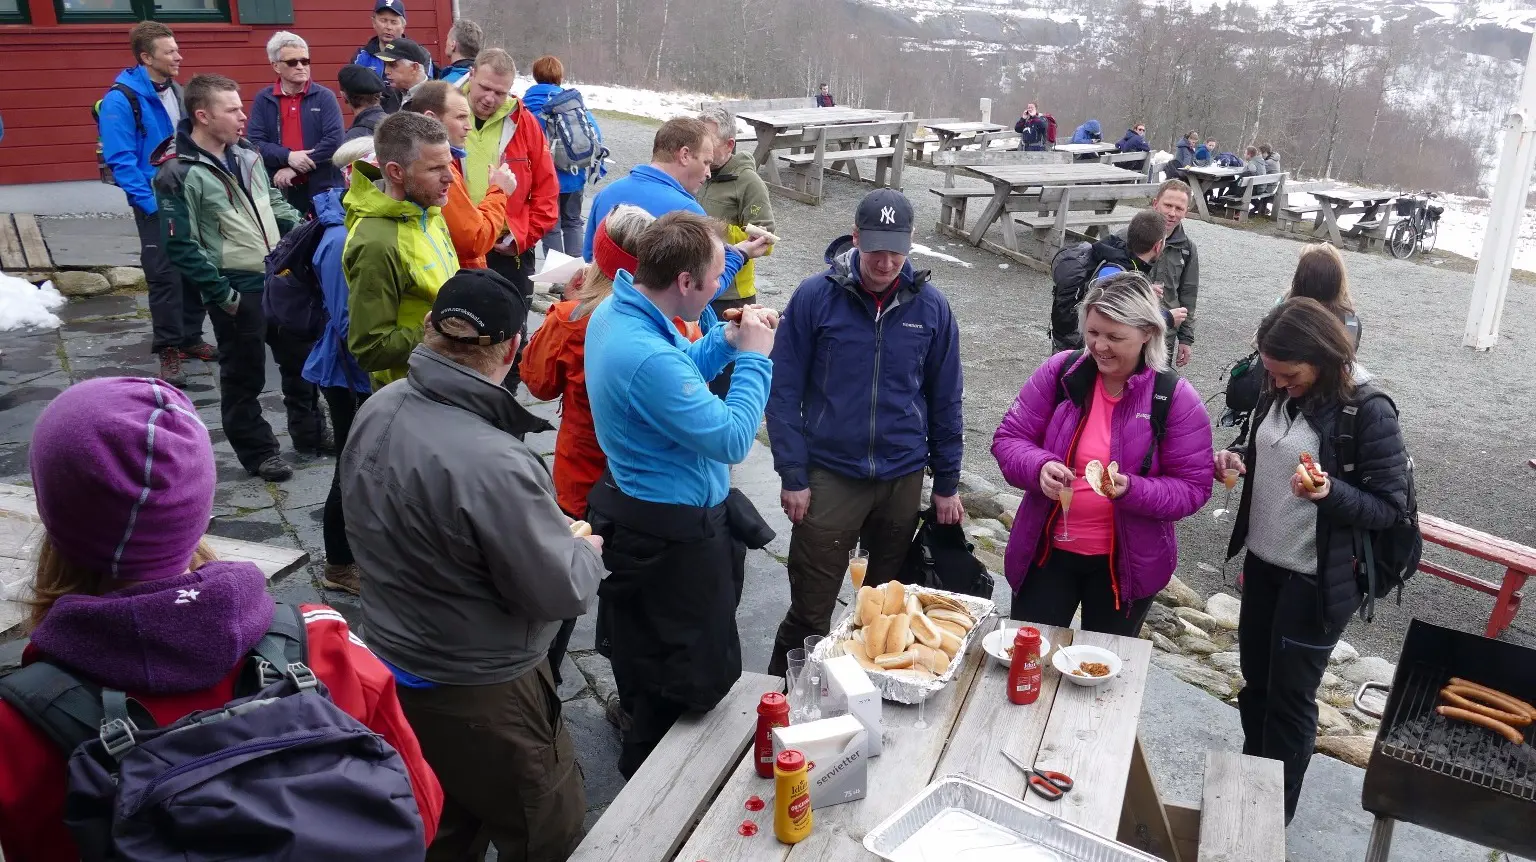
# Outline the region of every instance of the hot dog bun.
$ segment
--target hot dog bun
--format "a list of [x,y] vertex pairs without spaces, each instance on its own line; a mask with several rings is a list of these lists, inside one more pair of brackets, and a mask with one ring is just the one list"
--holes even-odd
[[897,614],[905,612],[905,590],[903,584],[893,580],[882,586],[885,594],[883,609],[884,614]]
[[943,608],[935,608],[928,611],[928,616],[936,622],[953,622],[964,628],[967,633],[974,627],[975,621],[967,614]]
[[911,615],[910,627],[916,642],[931,648],[939,648],[942,638],[942,631],[924,614]]
[[592,528],[590,524],[582,519],[571,523],[570,528],[573,537],[583,537],[592,535]]
[[952,659],[957,655],[962,646],[962,639],[949,631],[943,631],[941,637],[941,650]]
[[845,653],[855,658],[858,663],[866,670],[883,670],[880,666],[874,663],[868,656],[862,643],[851,638],[843,642]]
[[911,668],[914,662],[914,654],[908,651],[881,654],[874,659],[874,663],[882,669],[889,670]]
[[892,653],[906,650],[911,638],[910,623],[910,616],[904,612],[891,617],[892,621],[887,631],[885,652]]
[[937,628],[942,632],[947,632],[963,639],[969,630],[957,623],[946,620],[938,620],[931,617],[929,618]]
[[940,675],[947,671],[951,661],[949,655],[940,649],[934,648],[919,643],[914,645],[909,649],[916,657],[915,664],[935,674]]
[[775,235],[764,228],[750,223],[744,226],[744,230],[749,237],[755,239],[759,237],[763,237],[767,239],[770,245],[774,245],[779,242],[779,238]]
[[872,657],[891,651],[886,648],[890,628],[894,618],[886,615],[880,615],[866,628],[865,641],[866,652]]
[[1297,470],[1297,474],[1305,488],[1311,493],[1320,490],[1325,479],[1310,453],[1304,452],[1300,455]]
[[872,586],[863,586],[858,590],[856,605],[856,623],[861,626],[869,626],[882,612],[884,597],[880,591]]

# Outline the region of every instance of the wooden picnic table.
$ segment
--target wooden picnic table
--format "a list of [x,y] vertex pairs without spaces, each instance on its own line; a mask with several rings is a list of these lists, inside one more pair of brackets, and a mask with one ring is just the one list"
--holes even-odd
[[[25,617],[24,605],[16,601],[35,570],[37,549],[45,533],[38,515],[32,488],[0,483],[0,638]],[[206,535],[205,540],[220,559],[255,563],[269,581],[295,571],[310,560],[307,551]]]
[[1211,219],[1206,199],[1207,193],[1241,176],[1244,168],[1213,164],[1204,166],[1189,166],[1183,170],[1191,188],[1192,201],[1199,217],[1203,219]]
[[[738,119],[754,128],[757,138],[753,160],[769,188],[809,204],[820,204],[823,174],[829,165],[835,171],[840,164],[851,179],[860,180],[856,160],[862,158],[877,160],[876,183],[900,190],[906,143],[916,124],[910,114],[851,108],[807,108],[771,111],[749,111],[738,114]],[[795,184],[786,183],[778,161],[785,159]],[[889,136],[889,146],[882,146],[881,136]]]
[[1064,143],[1053,146],[1052,151],[1063,152],[1076,156],[1094,156],[1117,151],[1117,146],[1112,143],[1101,142],[1097,143]]
[[975,142],[978,137],[989,133],[1005,131],[1005,127],[999,124],[978,122],[947,122],[924,125],[927,129],[940,139],[937,152],[953,149],[959,149],[966,144]]
[[1507,567],[1502,580],[1497,583],[1452,569],[1447,566],[1421,559],[1419,570],[1497,597],[1485,631],[1486,638],[1496,638],[1506,630],[1518,613],[1523,597],[1523,588],[1528,578],[1536,576],[1536,549],[1421,512],[1419,518],[1421,535],[1424,541]]
[[[1328,240],[1337,246],[1343,247],[1343,236],[1360,237],[1366,245],[1376,242],[1384,243],[1388,240],[1389,230],[1394,221],[1389,208],[1391,203],[1404,193],[1345,186],[1310,192],[1320,205],[1319,216]],[[1342,216],[1355,213],[1366,214],[1380,214],[1380,220],[1374,225],[1358,223],[1342,234],[1337,220]],[[1314,222],[1313,232],[1316,233],[1318,222]]]

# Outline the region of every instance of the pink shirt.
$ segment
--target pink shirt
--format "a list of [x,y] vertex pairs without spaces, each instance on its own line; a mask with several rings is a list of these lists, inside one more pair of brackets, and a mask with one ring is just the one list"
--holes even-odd
[[[1111,459],[1111,422],[1113,410],[1125,393],[1110,399],[1104,388],[1103,380],[1099,377],[1095,384],[1092,400],[1070,464],[1075,476],[1072,499],[1067,518],[1057,518],[1053,543],[1054,547],[1071,553],[1083,555],[1107,555],[1112,551],[1113,529],[1113,503],[1092,489],[1083,477],[1088,463],[1095,459],[1107,466]],[[1070,539],[1062,540],[1064,530]]]

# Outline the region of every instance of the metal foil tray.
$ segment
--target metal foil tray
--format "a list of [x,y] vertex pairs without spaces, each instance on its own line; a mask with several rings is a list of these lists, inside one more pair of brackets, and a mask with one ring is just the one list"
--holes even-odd
[[934,782],[866,835],[862,844],[869,851],[891,862],[1158,862],[1157,858],[1097,835],[962,776],[951,775]]
[[[901,670],[887,671],[867,670],[867,674],[884,699],[907,704],[917,704],[934,695],[956,678],[965,663],[963,658],[993,625],[993,619],[997,605],[988,599],[912,585],[904,585],[908,594],[929,594],[945,596],[960,603],[977,623],[962,641],[962,646],[944,674],[934,679],[920,680]],[[829,635],[815,650],[814,658],[821,660],[846,654],[841,643],[851,636],[855,628],[853,621],[857,602],[850,605],[843,619],[833,626]]]

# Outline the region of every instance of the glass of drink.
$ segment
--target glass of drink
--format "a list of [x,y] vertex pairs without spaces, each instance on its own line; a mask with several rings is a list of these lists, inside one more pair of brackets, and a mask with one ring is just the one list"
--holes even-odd
[[812,702],[809,688],[810,672],[807,654],[803,648],[795,648],[787,653],[787,672],[786,672],[791,723],[795,724],[814,720],[820,717],[818,704]]
[[852,584],[855,590],[860,589],[863,585],[867,570],[869,559],[868,551],[857,546],[849,554],[848,572]]
[[1072,542],[1068,529],[1069,512],[1074,492],[1072,483],[1075,479],[1063,486],[1059,494],[1059,500],[1062,511],[1062,529],[1056,540],[1063,542]]
[[1239,476],[1238,470],[1234,468],[1227,468],[1222,471],[1221,478],[1226,490],[1223,506],[1214,512],[1214,518],[1218,521],[1227,521],[1230,514],[1231,496],[1237,484]]

